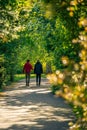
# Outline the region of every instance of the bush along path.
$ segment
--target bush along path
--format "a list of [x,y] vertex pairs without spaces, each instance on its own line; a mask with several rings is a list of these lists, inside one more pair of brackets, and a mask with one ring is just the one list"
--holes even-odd
[[35,83],[35,79],[31,79],[30,86],[26,87],[25,84],[25,80],[21,80],[21,81],[13,85],[13,87],[9,87],[9,89],[5,90],[3,96],[0,97],[0,130],[68,130],[69,128],[69,127],[68,123],[74,120],[74,115],[72,112],[72,110],[68,104],[62,98],[58,97],[56,97],[51,93],[50,88],[50,84],[49,84],[47,79],[43,78],[42,81],[42,83],[40,87],[39,86],[37,87]]

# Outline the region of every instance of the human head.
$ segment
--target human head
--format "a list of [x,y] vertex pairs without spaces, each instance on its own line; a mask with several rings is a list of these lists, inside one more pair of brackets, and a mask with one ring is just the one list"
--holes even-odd
[[41,61],[37,60],[37,64],[38,63]]
[[39,62],[39,60],[36,61]]
[[30,62],[30,60],[27,60],[27,62]]

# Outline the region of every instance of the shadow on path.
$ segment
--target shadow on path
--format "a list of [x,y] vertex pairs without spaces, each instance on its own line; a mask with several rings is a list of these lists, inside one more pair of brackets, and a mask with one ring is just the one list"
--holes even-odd
[[26,87],[25,84],[24,80],[20,81],[20,82],[15,84],[14,87],[14,88],[9,89],[5,92],[5,96],[4,97],[0,97],[0,130],[68,130],[68,122],[72,121],[74,118],[74,114],[73,116],[72,111],[69,106],[62,98],[56,97],[52,95],[49,88],[49,84],[47,80],[45,79],[42,80],[42,84],[40,87],[36,87],[35,84],[35,79],[32,79],[29,87]]

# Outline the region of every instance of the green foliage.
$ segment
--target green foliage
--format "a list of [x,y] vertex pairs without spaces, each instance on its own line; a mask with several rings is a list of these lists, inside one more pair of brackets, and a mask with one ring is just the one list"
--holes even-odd
[[78,106],[74,106],[73,104],[73,110],[76,115],[77,118],[82,118],[83,116],[83,112],[84,114],[82,107]]
[[[52,81],[56,79],[57,84],[52,86],[52,92],[54,93],[60,89],[63,84],[63,96],[67,100],[71,102],[76,106],[74,110],[77,114],[78,119],[73,130],[82,130],[87,128],[87,114],[86,110],[87,102],[86,104],[87,98],[86,84],[87,82],[87,56],[86,58],[87,52],[87,15],[86,0],[79,1],[73,0],[74,1],[69,0],[65,1],[66,0],[40,0],[42,1],[33,0],[33,2],[28,0],[24,1],[24,0],[0,0],[1,7],[0,14],[1,15],[0,19],[1,23],[0,42],[0,87],[7,81],[9,80],[13,81],[15,73],[18,72],[22,73],[22,69],[24,62],[29,58],[33,66],[37,59],[40,59],[43,63],[45,68],[46,62],[49,62],[56,66],[56,68],[60,70],[63,69],[63,71],[57,72],[56,76],[52,77]],[[72,44],[73,39],[75,42]],[[64,75],[63,73],[64,70]]]
[[5,79],[5,71],[4,62],[4,58],[1,54],[0,57],[0,89],[1,89],[4,83]]
[[55,94],[59,89],[60,91],[61,86],[59,85],[52,85],[51,88],[52,93]]

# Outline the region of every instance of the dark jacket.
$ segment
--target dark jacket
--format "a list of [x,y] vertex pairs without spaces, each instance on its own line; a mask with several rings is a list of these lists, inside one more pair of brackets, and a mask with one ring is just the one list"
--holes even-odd
[[34,72],[35,74],[39,74],[43,73],[43,70],[42,65],[38,60],[34,67]]

